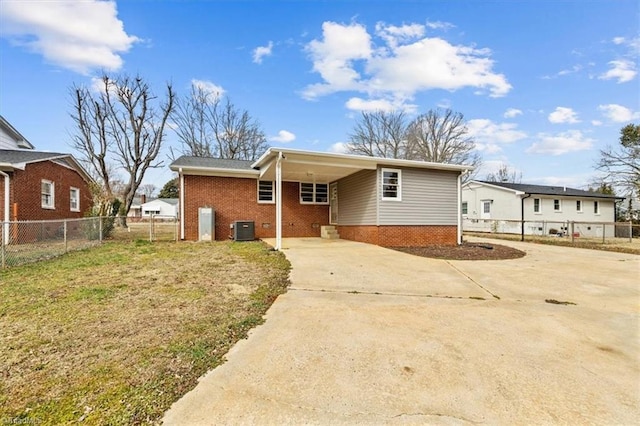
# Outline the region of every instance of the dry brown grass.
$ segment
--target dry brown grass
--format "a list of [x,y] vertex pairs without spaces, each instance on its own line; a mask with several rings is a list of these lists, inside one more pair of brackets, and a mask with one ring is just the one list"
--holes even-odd
[[0,423],[58,424],[82,422],[89,424],[131,424],[156,422],[170,404],[194,386],[199,376],[222,362],[224,355],[233,343],[246,336],[247,331],[262,321],[262,315],[278,295],[286,290],[289,265],[281,254],[269,250],[261,243],[150,243],[138,242],[112,242],[91,250],[69,254],[54,260],[7,270],[0,274]]

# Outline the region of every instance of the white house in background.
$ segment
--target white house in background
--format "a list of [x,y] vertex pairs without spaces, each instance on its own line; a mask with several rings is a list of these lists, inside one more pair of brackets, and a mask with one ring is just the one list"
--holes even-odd
[[521,219],[525,220],[525,235],[547,235],[554,232],[571,232],[570,223],[574,222],[573,235],[587,237],[601,237],[603,231],[609,236],[614,236],[614,227],[611,223],[615,221],[616,201],[624,199],[621,197],[559,186],[549,186],[472,180],[463,185],[462,190],[463,231],[497,232],[521,234]]
[[172,217],[177,218],[178,214],[178,198],[159,198],[157,199],[153,199],[147,202],[141,204],[142,218],[150,218],[151,216],[155,216]]

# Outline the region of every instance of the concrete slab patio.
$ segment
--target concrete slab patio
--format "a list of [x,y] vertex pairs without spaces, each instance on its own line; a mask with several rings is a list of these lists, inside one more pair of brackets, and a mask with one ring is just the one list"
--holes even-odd
[[[500,241],[493,242],[526,250],[526,258],[503,261],[447,261],[427,259],[359,243],[310,239],[285,240],[285,253],[292,264],[292,289],[273,304],[265,322],[231,350],[226,363],[204,376],[196,388],[180,400],[165,414],[165,424],[635,424],[640,420],[640,256]],[[545,299],[572,302],[576,305],[548,304]]]

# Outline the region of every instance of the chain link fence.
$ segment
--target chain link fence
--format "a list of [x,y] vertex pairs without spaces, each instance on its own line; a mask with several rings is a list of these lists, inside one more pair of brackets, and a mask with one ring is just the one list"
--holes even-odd
[[85,249],[101,244],[105,239],[127,241],[144,240],[153,242],[158,241],[178,241],[179,231],[179,222],[174,216],[154,216],[146,220],[128,223],[126,227],[118,226],[117,218],[111,217],[93,217],[89,218],[42,221],[24,221],[0,222],[0,265],[2,269],[23,264],[36,262],[56,257],[72,251]]
[[9,267],[43,260],[58,256],[71,251],[84,249],[102,243],[104,219],[94,217],[92,218],[56,220],[48,221],[26,221],[0,222],[0,265],[3,269]]
[[463,221],[463,231],[469,233],[483,233],[521,236],[524,225],[525,240],[538,239],[556,239],[560,238],[575,243],[628,244],[640,245],[640,225],[629,222],[592,222],[570,221],[530,221],[487,219],[465,219]]

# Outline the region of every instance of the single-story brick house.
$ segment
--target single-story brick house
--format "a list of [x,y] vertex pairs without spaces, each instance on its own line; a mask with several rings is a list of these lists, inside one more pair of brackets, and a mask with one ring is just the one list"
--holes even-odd
[[544,235],[552,231],[569,233],[569,223],[574,222],[574,234],[587,237],[598,237],[604,234],[613,236],[616,211],[615,203],[623,197],[560,186],[553,186],[472,180],[462,186],[462,205],[463,225],[465,231],[484,231],[489,232],[498,227],[498,232],[519,234],[523,232],[520,220],[525,220],[524,235]]
[[256,161],[247,161],[183,156],[173,162],[169,167],[180,175],[180,199],[181,239],[202,240],[198,209],[211,208],[214,212],[214,238],[219,241],[229,238],[234,221],[254,221],[256,238],[276,238],[276,249],[281,248],[281,237],[321,237],[323,227],[334,226],[342,238],[385,246],[452,245],[460,243],[462,236],[460,202],[462,174],[471,169],[467,166],[277,148],[271,148]]
[[53,220],[83,217],[92,206],[92,197],[88,186],[93,180],[71,154],[36,151],[30,143],[0,115],[0,181],[4,181],[0,188],[0,220],[5,222],[14,221]]

